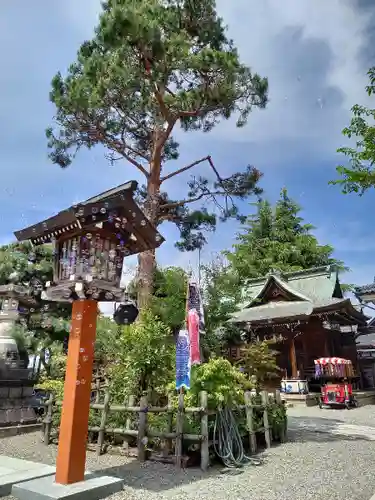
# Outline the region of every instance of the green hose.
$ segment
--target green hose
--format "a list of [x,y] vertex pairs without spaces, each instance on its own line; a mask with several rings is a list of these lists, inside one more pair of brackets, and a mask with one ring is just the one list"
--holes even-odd
[[258,465],[262,464],[261,460],[246,456],[237,422],[231,409],[226,407],[217,411],[214,427],[213,440],[214,446],[214,450],[217,455],[222,461],[225,466],[229,468],[237,468],[242,467],[247,464]]

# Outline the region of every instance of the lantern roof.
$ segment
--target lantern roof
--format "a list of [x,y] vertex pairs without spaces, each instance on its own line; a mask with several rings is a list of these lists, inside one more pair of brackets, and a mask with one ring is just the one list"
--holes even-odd
[[0,298],[12,298],[16,300],[23,305],[28,306],[32,306],[37,307],[38,303],[35,297],[30,293],[30,289],[26,286],[15,284],[7,284],[5,285],[0,285]]
[[108,221],[112,213],[118,211],[121,218],[126,216],[127,224],[126,230],[134,237],[137,242],[136,248],[138,252],[153,249],[161,245],[164,239],[157,230],[148,220],[133,198],[138,185],[137,181],[131,181],[113,188],[72,206],[43,221],[13,233],[19,242],[29,240],[35,245],[46,244],[72,232],[78,232],[87,228],[95,226],[99,227],[103,222]]

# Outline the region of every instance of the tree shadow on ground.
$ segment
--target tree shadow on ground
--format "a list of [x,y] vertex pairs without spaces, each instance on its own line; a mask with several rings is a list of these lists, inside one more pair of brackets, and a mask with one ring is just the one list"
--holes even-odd
[[261,461],[259,465],[246,464],[242,467],[236,468],[225,468],[221,465],[215,463],[206,473],[197,468],[189,468],[178,470],[174,465],[148,461],[142,464],[135,460],[134,462],[95,471],[93,475],[106,475],[120,478],[124,480],[124,486],[136,489],[142,489],[154,492],[161,492],[175,488],[212,477],[225,480],[225,476],[241,474],[249,467],[261,467],[265,462],[261,452],[255,457]]
[[189,468],[178,470],[174,465],[148,461],[142,464],[136,460],[132,462],[95,471],[95,475],[106,475],[118,477],[124,480],[124,487],[153,492],[161,492],[166,491],[206,479],[212,478],[224,480],[228,476],[242,474],[252,467],[257,468],[274,459],[269,454],[275,448],[286,446],[288,442],[304,443],[311,442],[329,443],[336,441],[351,441],[355,440],[370,441],[375,439],[370,439],[362,434],[352,434],[341,432],[339,425],[344,423],[338,419],[322,417],[311,417],[299,419],[293,418],[288,431],[286,444],[273,443],[271,450],[266,451],[260,449],[258,454],[253,458],[260,459],[260,465],[256,466],[249,464],[239,468],[225,468],[219,464],[214,464],[206,473],[197,468]]
[[364,431],[360,432],[361,426],[351,425],[349,429],[345,429],[345,422],[342,420],[332,418],[320,417],[309,417],[307,418],[294,418],[288,428],[288,440],[290,441],[303,443],[304,442],[321,442],[344,441],[375,441],[375,427],[373,436],[368,436]]

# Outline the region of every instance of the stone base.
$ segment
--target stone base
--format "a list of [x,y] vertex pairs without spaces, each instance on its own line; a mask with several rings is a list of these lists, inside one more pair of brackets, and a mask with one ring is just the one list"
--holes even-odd
[[22,424],[33,424],[37,422],[37,415],[32,407],[33,387],[33,381],[11,380],[0,380],[0,427],[7,427]]
[[319,394],[294,394],[282,393],[281,396],[282,400],[285,401],[286,405],[290,407],[299,405],[308,406],[314,406],[318,405],[318,400]]
[[369,389],[371,390],[360,391],[362,390],[357,390],[353,391],[353,394],[357,401],[359,406],[371,405],[375,405],[375,389]]
[[0,427],[0,438],[9,437],[11,437],[22,434],[31,433],[41,430],[42,426],[42,423],[37,423],[33,424],[24,424],[26,425],[21,424],[5,427]]
[[62,499],[81,500],[99,500],[118,492],[123,489],[123,480],[118,478],[107,476],[101,476],[90,473],[87,473],[84,481],[68,485],[63,485],[55,483],[55,476],[51,476],[36,480],[33,480],[14,485],[12,489],[12,495],[19,500],[58,500]]
[[55,467],[49,466],[42,464],[0,455],[0,497],[6,496],[10,495],[13,485],[34,479],[44,477],[49,475],[54,477],[55,471]]

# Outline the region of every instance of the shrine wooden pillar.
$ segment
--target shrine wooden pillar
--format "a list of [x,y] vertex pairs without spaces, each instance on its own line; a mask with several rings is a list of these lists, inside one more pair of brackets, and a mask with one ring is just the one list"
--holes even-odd
[[78,300],[73,302],[71,330],[69,341],[68,353],[64,389],[64,394],[60,427],[56,468],[56,482],[62,484],[70,484],[84,480],[86,455],[86,447],[88,428],[95,339],[96,335],[96,324],[98,303],[94,300]]
[[300,361],[300,365],[299,369],[301,373],[301,377],[305,380],[305,372],[308,367],[306,362],[308,354],[308,351],[306,343],[306,332],[303,332],[305,333],[301,335],[300,340],[302,348],[302,360]]
[[324,334],[324,340],[323,345],[324,353],[324,357],[330,357],[330,351],[328,339],[326,334]]
[[291,374],[292,378],[296,378],[298,373],[297,361],[294,338],[292,338],[289,343],[289,356],[291,365],[291,369],[292,373]]

